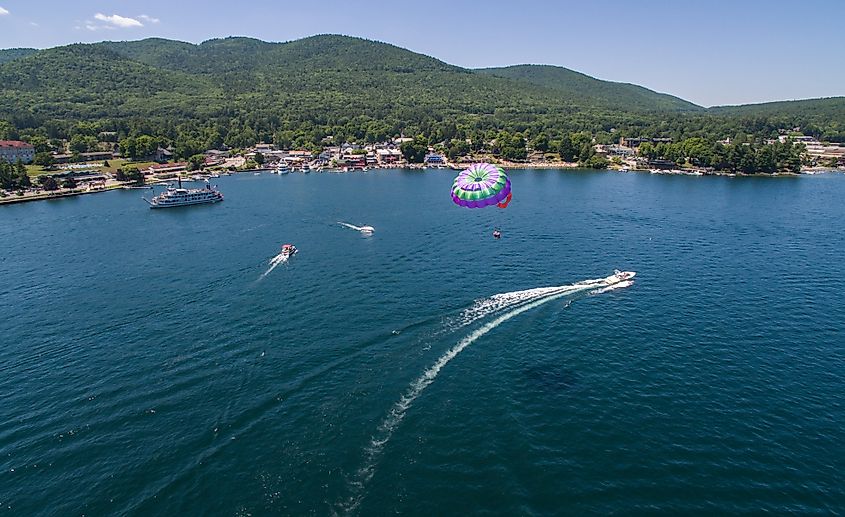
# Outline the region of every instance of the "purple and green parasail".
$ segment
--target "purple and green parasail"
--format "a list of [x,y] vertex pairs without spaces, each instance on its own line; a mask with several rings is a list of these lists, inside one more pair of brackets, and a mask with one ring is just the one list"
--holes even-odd
[[451,193],[453,201],[460,206],[471,208],[479,208],[494,205],[504,209],[512,199],[511,186],[510,180],[501,168],[487,163],[478,163],[472,165],[457,176],[454,181]]

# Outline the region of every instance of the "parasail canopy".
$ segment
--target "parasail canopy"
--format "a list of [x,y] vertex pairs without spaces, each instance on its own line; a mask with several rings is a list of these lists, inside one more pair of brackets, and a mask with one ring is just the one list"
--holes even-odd
[[454,181],[451,193],[453,201],[457,204],[469,208],[480,208],[496,204],[499,208],[505,208],[512,199],[511,186],[510,180],[500,167],[487,163],[478,163],[472,165],[457,176]]

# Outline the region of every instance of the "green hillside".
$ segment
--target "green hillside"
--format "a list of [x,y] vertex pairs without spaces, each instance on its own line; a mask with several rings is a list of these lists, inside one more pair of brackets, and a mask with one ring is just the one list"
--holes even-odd
[[494,138],[498,130],[552,140],[583,130],[606,143],[624,136],[702,137],[709,140],[740,134],[769,138],[786,124],[811,128],[814,133],[845,141],[845,115],[841,98],[707,110],[681,99],[634,85],[601,81],[561,67],[529,65],[479,70],[465,69],[389,44],[338,35],[321,35],[284,43],[271,43],[240,37],[210,40],[198,45],[163,39],[72,45],[43,50],[19,49],[0,51],[0,138],[34,133],[49,138],[68,138],[83,130],[117,131],[121,136],[143,133],[196,144],[190,147],[245,146],[260,140],[319,146],[325,137],[374,141],[402,134],[424,134],[432,141]]
[[656,92],[637,85],[599,80],[578,72],[561,67],[545,65],[515,65],[510,67],[478,69],[478,72],[495,76],[510,78],[555,90],[560,96],[573,102],[587,102],[612,108],[649,111],[691,111],[704,110],[700,106],[673,96]]
[[38,52],[38,49],[28,48],[14,48],[10,49],[0,49],[0,64],[20,58],[25,57]]

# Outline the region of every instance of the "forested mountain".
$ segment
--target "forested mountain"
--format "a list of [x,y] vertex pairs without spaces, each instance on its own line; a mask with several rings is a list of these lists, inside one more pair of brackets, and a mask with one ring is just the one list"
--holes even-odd
[[587,102],[612,108],[623,108],[648,111],[698,111],[704,109],[685,100],[666,94],[661,94],[637,85],[599,80],[578,72],[561,67],[545,65],[517,65],[507,67],[478,69],[477,71],[486,74],[514,79],[555,90],[562,97],[574,102]]
[[0,51],[0,139],[35,133],[47,138],[68,138],[83,131],[116,131],[120,136],[150,134],[193,148],[248,145],[259,141],[318,146],[329,134],[337,139],[381,140],[400,134],[422,134],[432,141],[470,138],[479,141],[498,130],[522,134],[527,140],[541,134],[551,139],[582,130],[605,142],[624,136],[653,136],[719,138],[740,133],[769,137],[785,124],[810,126],[818,133],[845,140],[845,121],[842,98],[706,110],[686,101],[634,85],[601,81],[565,68],[529,65],[483,70],[465,69],[388,44],[344,36],[322,35],[285,43],[271,43],[249,38],[214,39],[198,45],[164,39],[72,45],[43,50],[19,49]]
[[20,58],[28,56],[37,52],[37,49],[29,48],[14,48],[10,49],[0,49],[0,64]]

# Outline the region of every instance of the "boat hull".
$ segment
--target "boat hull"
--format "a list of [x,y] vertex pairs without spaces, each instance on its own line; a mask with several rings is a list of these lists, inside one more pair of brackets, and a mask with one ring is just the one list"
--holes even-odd
[[222,199],[209,199],[207,200],[199,200],[187,202],[183,202],[171,204],[166,204],[150,203],[150,209],[175,208],[203,204],[209,204],[216,203],[222,201]]

